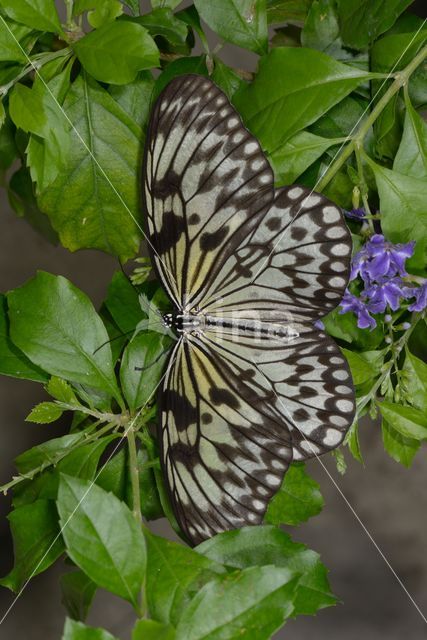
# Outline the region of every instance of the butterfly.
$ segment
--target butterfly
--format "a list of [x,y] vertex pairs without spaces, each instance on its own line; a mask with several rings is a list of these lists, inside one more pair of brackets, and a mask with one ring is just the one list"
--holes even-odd
[[151,114],[145,146],[142,187],[151,257],[156,273],[173,306],[173,312],[164,316],[164,324],[175,331],[177,340],[169,358],[159,398],[158,441],[163,472],[175,516],[183,534],[193,546],[222,531],[262,523],[269,502],[280,487],[289,465],[337,448],[353,421],[355,410],[354,392],[349,368],[337,344],[313,324],[339,304],[349,277],[351,238],[340,209],[328,199],[299,185],[275,189],[272,169],[256,138],[249,132],[224,93],[209,78],[186,74],[171,81],[156,100]]

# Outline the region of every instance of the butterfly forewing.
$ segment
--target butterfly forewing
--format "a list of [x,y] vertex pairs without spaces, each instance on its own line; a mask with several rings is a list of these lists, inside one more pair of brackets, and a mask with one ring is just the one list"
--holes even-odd
[[199,300],[199,306],[206,313],[223,317],[253,317],[267,321],[299,322],[312,321],[323,316],[336,306],[343,296],[347,283],[351,252],[351,237],[338,207],[321,195],[299,186],[280,188],[270,209],[261,215],[257,227],[248,233],[236,252],[224,263],[218,275],[213,278]]
[[180,304],[187,306],[211,274],[212,269],[220,266],[242,241],[246,234],[240,229],[250,219],[255,226],[258,216],[268,208],[273,198],[273,178],[272,171],[257,141],[244,127],[240,118],[223,93],[208,79],[198,76],[185,76],[172,81],[157,100],[151,119],[146,147],[144,179],[144,195],[148,217],[148,228],[150,241],[155,250],[154,260],[171,296]]
[[271,496],[277,491],[290,462],[321,454],[339,445],[354,418],[354,396],[349,369],[338,347],[325,333],[312,325],[339,303],[347,283],[352,242],[339,208],[324,197],[297,185],[274,191],[272,171],[256,139],[248,132],[226,97],[209,79],[187,75],[172,81],[157,100],[152,114],[146,144],[143,185],[152,258],[164,286],[179,314],[201,318],[198,327],[184,330],[170,358],[161,395],[159,435],[163,469],[176,517],[186,537],[194,544],[221,531],[261,522]]

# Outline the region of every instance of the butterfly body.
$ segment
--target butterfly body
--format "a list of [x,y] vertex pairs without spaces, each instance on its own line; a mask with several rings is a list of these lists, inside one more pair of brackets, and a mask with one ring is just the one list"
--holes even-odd
[[354,392],[348,365],[335,342],[313,324],[339,304],[348,281],[352,241],[339,208],[323,196],[298,185],[275,190],[272,170],[257,140],[244,127],[237,113],[219,88],[207,78],[190,75],[174,79],[158,98],[151,116],[144,158],[143,192],[153,264],[175,311],[162,317],[165,325],[175,330],[178,339],[170,356],[159,398],[160,418],[158,435],[163,472],[174,512],[183,534],[193,545],[223,530],[261,523],[271,497],[276,493],[291,462],[317,456],[339,446],[353,421],[355,409]]

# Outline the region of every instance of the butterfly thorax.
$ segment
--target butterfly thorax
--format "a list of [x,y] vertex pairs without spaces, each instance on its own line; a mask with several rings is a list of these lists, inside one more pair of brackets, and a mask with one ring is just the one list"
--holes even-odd
[[183,313],[177,312],[165,314],[163,320],[166,326],[175,330],[178,334],[201,333],[207,330],[230,333],[245,334],[253,336],[254,338],[265,337],[270,337],[283,340],[289,342],[298,337],[300,335],[291,324],[279,324],[275,322],[262,322],[253,318],[234,317],[226,318],[210,315],[206,315],[199,312],[195,313]]

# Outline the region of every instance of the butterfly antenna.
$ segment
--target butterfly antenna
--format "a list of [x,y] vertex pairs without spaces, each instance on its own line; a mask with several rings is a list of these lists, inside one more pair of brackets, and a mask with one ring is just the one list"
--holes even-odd
[[125,276],[129,283],[133,288],[138,295],[140,293],[130,277],[126,272],[124,268],[124,266],[120,258],[117,258],[120,268],[124,276]]
[[103,343],[93,351],[93,355],[94,355],[102,348],[108,344],[116,340],[124,337],[134,332],[134,329],[130,330],[130,331],[123,333],[108,340]]
[[155,360],[148,365],[144,367],[135,367],[135,371],[142,371],[146,370],[150,368],[160,360],[165,354],[169,352],[169,350],[171,349],[167,348],[163,350]]

